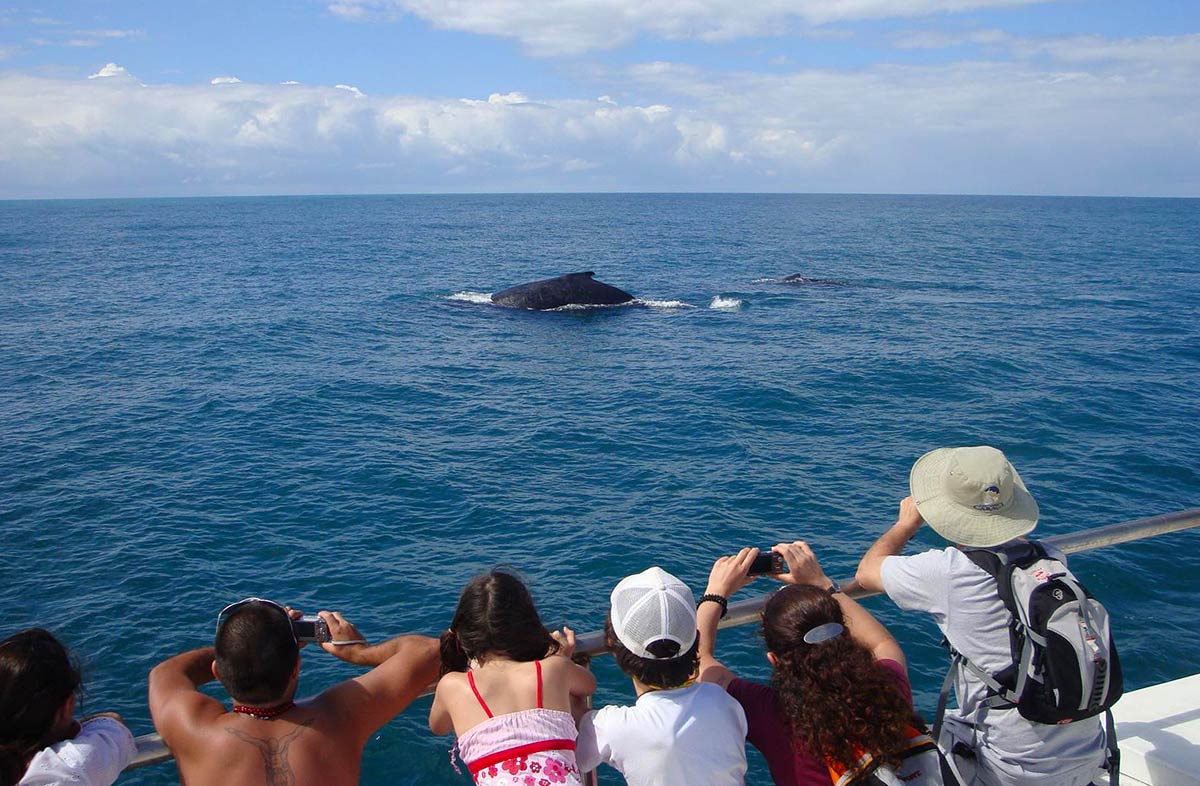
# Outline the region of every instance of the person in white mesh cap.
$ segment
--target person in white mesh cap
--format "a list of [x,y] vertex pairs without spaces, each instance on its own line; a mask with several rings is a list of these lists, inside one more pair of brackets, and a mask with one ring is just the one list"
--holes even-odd
[[744,786],[747,766],[745,754],[746,720],[742,707],[717,684],[695,682],[699,661],[695,600],[685,583],[656,566],[620,581],[611,594],[611,610],[606,626],[607,643],[620,669],[631,678],[637,701],[631,706],[609,706],[586,714],[580,724],[576,755],[581,772],[593,769],[602,761],[620,771],[630,786]]

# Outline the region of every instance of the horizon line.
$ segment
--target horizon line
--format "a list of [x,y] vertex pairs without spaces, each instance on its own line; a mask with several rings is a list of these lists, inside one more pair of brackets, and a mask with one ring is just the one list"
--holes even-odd
[[517,196],[521,197],[548,196],[811,196],[878,197],[964,197],[987,198],[1063,199],[1198,200],[1200,196],[1163,195],[984,193],[955,192],[783,191],[618,191],[507,191],[438,191],[354,192],[350,193],[328,192],[297,193],[150,195],[128,196],[76,196],[0,197],[0,203],[23,202],[134,201],[197,199],[225,200],[240,199],[360,198],[365,197],[460,197]]

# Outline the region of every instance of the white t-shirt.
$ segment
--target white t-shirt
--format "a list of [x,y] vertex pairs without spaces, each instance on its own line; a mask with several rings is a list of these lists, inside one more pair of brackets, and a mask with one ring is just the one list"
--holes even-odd
[[[980,783],[996,786],[1087,786],[1105,760],[1102,717],[1059,726],[1033,723],[1021,717],[1015,709],[999,710],[979,706],[987,694],[982,681],[961,669],[954,684],[959,710],[947,710],[947,717],[977,726],[975,749],[978,758]],[[948,641],[959,652],[985,670],[993,674],[1012,664],[1008,627],[1009,615],[997,593],[995,580],[955,547],[905,557],[891,556],[882,562],[881,577],[885,592],[902,609],[929,612]],[[1061,552],[1046,546],[1051,555],[1066,561]]]
[[97,717],[83,722],[80,733],[74,738],[60,742],[37,753],[31,761],[18,786],[110,786],[138,751],[132,734],[124,725],[111,718]]
[[619,770],[631,786],[744,786],[747,766],[745,752],[747,722],[740,704],[723,689],[712,683],[697,683],[684,688],[646,692],[631,706],[609,706],[586,714],[580,725],[576,755],[580,771],[587,772],[603,761]]

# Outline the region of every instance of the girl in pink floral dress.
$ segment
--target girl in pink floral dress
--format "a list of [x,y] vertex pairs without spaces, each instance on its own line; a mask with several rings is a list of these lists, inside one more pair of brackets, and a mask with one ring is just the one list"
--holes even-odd
[[543,626],[527,588],[517,577],[497,570],[473,579],[464,589],[450,627],[441,637],[442,672],[430,714],[430,729],[436,734],[456,733],[457,750],[480,786],[580,786],[581,778],[575,760],[576,717],[583,712],[586,699],[595,690],[596,682],[590,671],[570,661],[576,641],[571,629],[551,633]]

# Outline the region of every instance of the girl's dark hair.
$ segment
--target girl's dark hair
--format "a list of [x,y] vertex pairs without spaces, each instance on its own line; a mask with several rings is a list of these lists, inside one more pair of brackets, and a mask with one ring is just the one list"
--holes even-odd
[[654,659],[640,657],[629,650],[616,635],[610,616],[605,623],[606,642],[619,668],[628,676],[638,679],[642,684],[657,688],[670,689],[682,686],[696,673],[699,665],[699,636],[686,652],[679,653],[679,645],[673,641],[662,639],[653,642],[646,648],[653,654],[662,656]]
[[494,656],[502,656],[521,662],[539,660],[558,651],[559,645],[542,624],[529,590],[516,575],[500,570],[494,570],[473,578],[463,590],[449,629],[441,637],[440,646],[442,663],[441,672],[467,671],[469,661],[473,659],[481,663]]
[[807,585],[788,585],[772,597],[763,610],[763,634],[767,648],[778,660],[771,680],[782,711],[789,722],[794,743],[801,743],[813,757],[849,768],[857,762],[863,752],[896,766],[911,734],[908,727],[923,728],[923,724],[899,689],[893,676],[876,663],[870,651],[852,639],[848,632],[817,644],[804,643],[803,635],[817,626],[828,623],[846,624],[840,605],[826,591]]
[[55,721],[66,700],[79,689],[81,682],[80,671],[65,647],[48,631],[37,627],[14,634],[0,643],[0,786],[15,786],[24,775],[30,760],[36,752],[57,742],[61,729],[55,728]]

